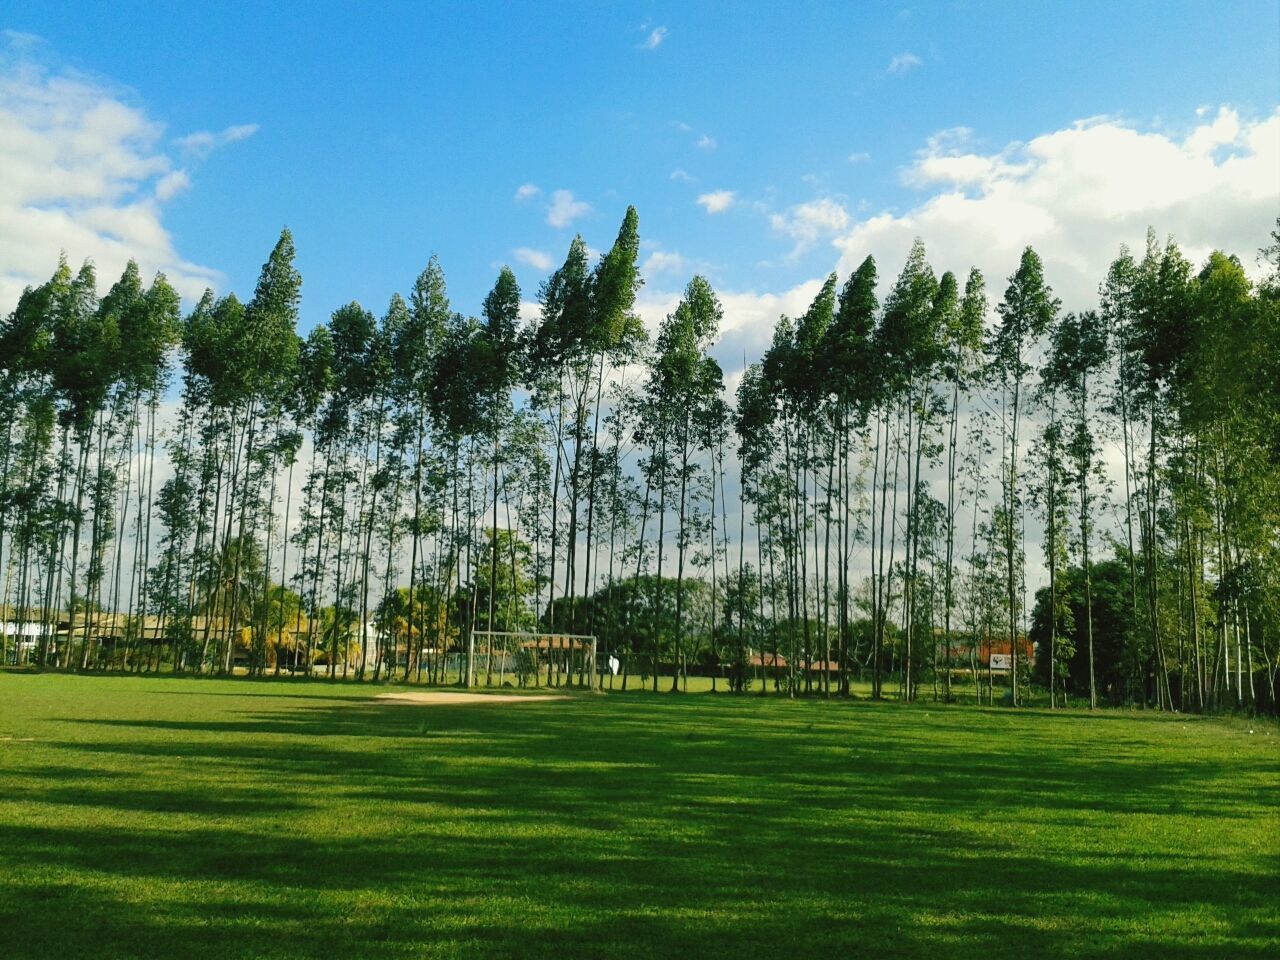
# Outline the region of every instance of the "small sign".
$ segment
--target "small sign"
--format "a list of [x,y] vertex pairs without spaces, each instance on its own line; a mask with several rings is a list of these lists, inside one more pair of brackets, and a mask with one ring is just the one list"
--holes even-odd
[[1006,654],[992,654],[990,658],[990,666],[992,670],[1010,670],[1012,665],[1011,660],[1011,656]]

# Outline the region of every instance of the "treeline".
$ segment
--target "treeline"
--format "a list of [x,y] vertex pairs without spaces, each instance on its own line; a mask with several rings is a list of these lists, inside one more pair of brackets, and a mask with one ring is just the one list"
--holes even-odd
[[[524,324],[517,278],[504,267],[476,318],[453,310],[437,259],[378,317],[353,301],[303,337],[296,331],[301,289],[290,233],[283,231],[248,302],[207,292],[187,315],[163,274],[145,284],[133,262],[102,298],[91,263],[74,274],[64,258],[47,284],[27,289],[0,329],[0,600],[7,662],[82,669],[281,672],[443,682],[451,657],[493,656],[497,631],[590,635],[653,688],[700,672],[729,687],[844,696],[863,678],[874,696],[954,698],[985,669],[990,699],[993,658],[1007,656],[1014,705],[1036,686],[1051,702],[1140,702],[1175,710],[1274,709],[1280,626],[1280,230],[1261,255],[1267,278],[1253,284],[1237,258],[1216,252],[1195,268],[1172,240],[1134,255],[1122,248],[1100,285],[1096,309],[1064,313],[1030,247],[996,296],[979,271],[934,273],[918,240],[881,303],[881,274],[870,256],[845,280],[832,273],[802,316],[780,318],[765,356],[747,366],[732,397],[713,355],[723,309],[707,280],[696,276],[651,337],[637,316],[639,234],[636,212],[629,208],[613,245],[594,265],[580,236],[537,292],[538,319]],[[1027,550],[1041,551],[1049,576],[1027,610]]]

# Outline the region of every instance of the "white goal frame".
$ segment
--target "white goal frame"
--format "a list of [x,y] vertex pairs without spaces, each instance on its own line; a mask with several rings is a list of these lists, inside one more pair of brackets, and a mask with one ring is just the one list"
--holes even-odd
[[[579,648],[586,657],[584,667],[589,677],[589,686],[595,686],[599,681],[597,674],[597,661],[598,641],[597,636],[552,632],[472,630],[469,634],[467,656],[464,670],[466,687],[475,686],[475,675],[477,671],[477,637],[488,641],[487,654],[491,662],[484,672],[492,674],[491,661],[495,639],[517,639],[522,646],[527,642],[533,643],[534,652],[534,670],[536,676],[539,670],[538,653],[544,649],[549,653],[556,650],[572,651]],[[500,672],[505,674],[505,662],[501,665]],[[567,673],[572,674],[571,666]]]

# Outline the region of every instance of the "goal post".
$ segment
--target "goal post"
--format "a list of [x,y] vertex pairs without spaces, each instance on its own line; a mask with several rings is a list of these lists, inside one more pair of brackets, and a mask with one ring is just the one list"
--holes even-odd
[[598,643],[596,635],[512,631],[471,630],[469,638],[464,681],[466,687],[499,685],[567,686],[576,684],[580,686],[594,686],[598,681],[597,661]]

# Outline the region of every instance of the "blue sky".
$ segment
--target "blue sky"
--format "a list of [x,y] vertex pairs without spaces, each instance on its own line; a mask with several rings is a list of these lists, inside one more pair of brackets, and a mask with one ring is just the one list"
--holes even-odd
[[[353,298],[380,313],[392,291],[406,289],[433,251],[443,261],[456,309],[474,313],[502,262],[513,264],[528,298],[577,230],[597,249],[609,244],[627,203],[638,207],[649,272],[645,309],[661,312],[695,269],[706,272],[743,319],[726,318],[731,349],[756,346],[777,309],[795,309],[823,274],[875,251],[884,273],[895,273],[913,231],[959,271],[988,253],[993,280],[1011,271],[1022,244],[1044,240],[1069,272],[1079,250],[1108,260],[1119,242],[1140,243],[1146,220],[1196,251],[1230,243],[1250,259],[1276,213],[1280,174],[1266,172],[1280,89],[1280,28],[1275,3],[996,3],[518,4],[270,5],[117,3],[72,11],[67,4],[0,3],[0,64],[10,81],[0,94],[0,116],[24,96],[56,99],[60,77],[124,108],[143,129],[117,137],[137,166],[96,199],[36,191],[21,202],[63,212],[98,204],[86,228],[112,240],[131,228],[144,269],[186,264],[191,288],[206,281],[247,294],[281,224],[294,230],[304,282],[303,328]],[[1215,121],[1223,121],[1199,155],[1223,180],[1172,211],[1159,197],[1120,219],[1102,214],[1083,224],[1067,224],[1074,193],[1133,195],[1124,178],[1102,185],[1084,171],[1141,164],[1127,176],[1145,180],[1143,151],[1171,144],[1181,158]],[[127,242],[100,249],[80,234],[31,229],[20,266],[8,262],[0,240],[1,310],[37,252],[51,271],[60,245],[76,261],[92,255],[106,273]],[[1215,223],[1233,159],[1251,161],[1249,190],[1224,200],[1238,221]],[[930,206],[949,195],[979,223],[967,236],[945,209]],[[1199,168],[1172,161],[1152,173],[1157,182],[1191,180]],[[23,160],[0,145],[0,180]],[[1028,175],[1026,150],[1038,137],[1046,144]],[[30,120],[26,134],[71,137]],[[109,209],[125,209],[126,228],[112,227]],[[1070,229],[1078,235],[1060,253],[1052,246]],[[1069,144],[1072,130],[1089,132],[1090,144]]]

